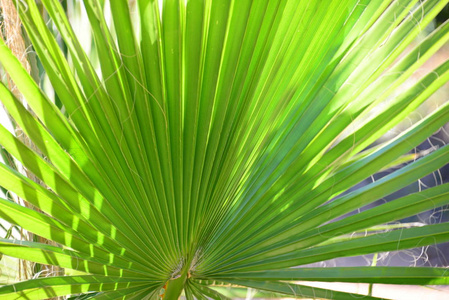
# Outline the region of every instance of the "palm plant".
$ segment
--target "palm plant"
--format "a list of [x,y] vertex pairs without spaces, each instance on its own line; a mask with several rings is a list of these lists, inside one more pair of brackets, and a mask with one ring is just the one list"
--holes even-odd
[[[102,0],[84,0],[101,69],[96,70],[77,38],[58,0],[41,0],[67,48],[67,55],[61,50],[34,0],[16,1],[19,14],[31,42],[63,106],[62,110],[42,91],[4,42],[0,42],[0,61],[32,110],[32,114],[4,85],[0,85],[0,99],[16,123],[45,157],[23,144],[17,137],[0,125],[0,144],[47,186],[39,185],[5,164],[0,164],[0,185],[40,209],[34,210],[0,198],[0,215],[4,220],[57,243],[57,247],[31,241],[0,239],[1,254],[72,270],[70,276],[39,278],[0,287],[1,299],[33,299],[82,294],[79,299],[176,299],[183,293],[187,299],[225,298],[215,286],[225,284],[290,296],[347,299],[349,294],[295,284],[294,280],[414,284],[448,284],[449,278],[445,268],[379,267],[308,268],[299,266],[336,258],[412,248],[449,241],[449,223],[444,223],[378,232],[375,227],[449,204],[449,184],[441,184],[354,214],[349,214],[408,185],[444,166],[449,160],[448,145],[418,157],[407,154],[449,121],[449,103],[441,105],[431,114],[392,139],[374,144],[449,80],[449,61],[444,62],[414,85],[398,93],[399,87],[449,39],[449,22],[444,23],[403,56],[403,52],[448,2],[439,0],[281,0],[253,1],[215,0],[159,1],[137,0],[137,21],[125,1],[110,0],[112,24],[107,26]],[[384,169],[399,165],[403,166],[373,183],[354,189],[356,184]],[[366,235],[350,235],[365,229]]]

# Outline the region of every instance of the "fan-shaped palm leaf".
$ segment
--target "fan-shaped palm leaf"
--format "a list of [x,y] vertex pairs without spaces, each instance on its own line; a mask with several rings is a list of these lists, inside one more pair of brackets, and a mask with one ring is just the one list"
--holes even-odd
[[[0,62],[26,100],[33,114],[4,86],[0,84],[0,98],[14,120],[45,157],[45,159],[0,125],[0,144],[48,187],[43,187],[4,164],[0,164],[0,185],[37,207],[40,212],[0,198],[0,216],[7,221],[56,243],[62,247],[8,239],[0,240],[1,254],[83,272],[78,275],[34,279],[0,288],[2,299],[37,299],[83,293],[96,299],[117,299],[178,298],[183,290],[187,299],[224,298],[210,286],[220,282],[287,295],[348,300],[348,294],[298,285],[290,281],[301,280],[415,284],[448,284],[446,269],[395,267],[323,268],[291,268],[335,258],[411,248],[449,241],[449,223],[443,223],[350,237],[351,233],[395,221],[449,204],[449,184],[429,188],[353,215],[349,213],[386,196],[443,167],[449,160],[448,145],[420,157],[406,155],[449,121],[449,102],[393,138],[368,149],[449,80],[448,60],[410,87],[397,89],[449,39],[449,22],[441,25],[405,55],[400,56],[448,2],[439,0],[324,0],[277,0],[259,1],[209,0],[165,1],[137,0],[138,21],[130,12],[127,1],[110,0],[113,30],[108,26],[100,0],[84,0],[101,69],[97,71],[75,35],[58,0],[41,0],[67,48],[70,64],[33,0],[16,1],[23,25],[65,111],[61,111],[40,88],[2,41],[0,47]],[[375,173],[405,161],[409,164],[374,182],[358,188],[352,187]]]

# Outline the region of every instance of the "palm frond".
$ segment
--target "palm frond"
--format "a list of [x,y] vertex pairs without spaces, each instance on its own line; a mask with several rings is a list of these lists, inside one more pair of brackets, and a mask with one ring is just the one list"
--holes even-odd
[[[25,99],[26,105],[4,85],[0,83],[0,99],[14,121],[36,148],[28,146],[6,128],[0,125],[0,145],[46,185],[40,185],[6,164],[0,164],[0,186],[31,203],[37,210],[0,198],[0,218],[53,242],[56,246],[7,238],[0,240],[0,254],[72,270],[72,275],[34,279],[0,287],[0,295],[6,299],[38,299],[71,295],[99,299],[177,299],[183,291],[187,299],[227,299],[215,282],[251,288],[282,296],[346,299],[355,295],[297,284],[294,280],[413,284],[448,284],[444,268],[382,267],[311,268],[299,266],[337,258],[420,247],[449,241],[449,223],[425,224],[421,227],[391,226],[387,224],[449,204],[449,183],[424,189],[354,214],[353,212],[390,195],[445,166],[449,160],[449,145],[413,154],[413,150],[449,121],[449,101],[443,104],[393,138],[380,140],[449,81],[449,60],[444,62],[410,86],[403,84],[449,40],[449,22],[445,22],[421,40],[417,38],[449,1],[437,0],[281,0],[258,1],[214,0],[137,0],[132,9],[126,1],[83,0],[83,4],[92,30],[93,52],[86,52],[59,0],[41,0],[52,26],[48,24],[35,0],[14,1],[27,34],[58,100],[43,90],[5,43],[0,39],[0,63]],[[359,186],[365,179],[389,169],[389,174],[371,183]],[[364,236],[350,234],[366,229]],[[389,231],[379,233],[380,224]]]

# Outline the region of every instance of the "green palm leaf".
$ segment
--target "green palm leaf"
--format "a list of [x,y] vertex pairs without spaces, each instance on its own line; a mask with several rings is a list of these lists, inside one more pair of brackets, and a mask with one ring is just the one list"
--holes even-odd
[[[84,5],[92,30],[94,53],[85,52],[59,0],[41,0],[59,38],[54,35],[34,0],[15,1],[23,26],[62,106],[55,104],[1,39],[0,63],[19,90],[27,105],[1,83],[0,98],[13,120],[40,152],[36,151],[0,125],[0,145],[46,185],[39,185],[7,164],[0,164],[0,186],[32,204],[38,211],[0,198],[0,218],[57,244],[53,246],[36,241],[0,239],[0,254],[60,267],[77,274],[34,279],[0,287],[1,299],[39,299],[69,295],[99,299],[177,299],[183,291],[186,299],[226,299],[216,283],[252,288],[282,296],[346,299],[355,295],[296,284],[295,280],[412,284],[448,284],[444,268],[380,267],[292,268],[329,259],[420,247],[449,241],[449,223],[431,224],[420,227],[391,226],[387,224],[449,204],[449,184],[432,187],[354,214],[350,213],[390,195],[445,166],[449,160],[449,146],[434,149],[422,157],[409,153],[449,121],[449,102],[443,105],[392,139],[379,141],[383,135],[397,126],[449,80],[449,60],[440,65],[410,87],[403,87],[408,78],[449,40],[449,22],[444,23],[411,48],[418,35],[449,1],[385,0],[271,0],[267,1],[203,0],[174,1],[138,0],[133,8],[125,1],[110,0],[110,21],[103,0],[84,0]],[[356,186],[363,180],[397,165],[401,167],[371,184]],[[364,236],[350,234],[366,229]],[[376,231],[382,224],[389,232]]]

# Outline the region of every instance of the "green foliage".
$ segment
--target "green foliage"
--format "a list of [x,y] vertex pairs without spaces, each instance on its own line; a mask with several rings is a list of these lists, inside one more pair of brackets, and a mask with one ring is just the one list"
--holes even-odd
[[[382,233],[370,229],[449,204],[449,184],[432,187],[352,215],[348,214],[405,187],[444,166],[449,160],[449,146],[444,146],[418,158],[409,152],[449,121],[449,102],[440,106],[435,111],[390,140],[379,142],[380,138],[404,119],[449,80],[448,60],[410,87],[402,84],[449,40],[449,22],[444,23],[417,44],[413,44],[419,34],[449,2],[438,0],[329,0],[321,1],[299,0],[199,0],[175,1],[137,0],[134,14],[126,1],[110,0],[112,25],[107,25],[102,0],[83,1],[92,30],[96,63],[92,63],[74,32],[61,4],[56,0],[41,0],[64,44],[63,51],[34,0],[16,1],[25,30],[62,106],[54,104],[22,66],[2,40],[0,47],[0,61],[33,112],[29,110],[1,83],[0,99],[17,125],[41,152],[36,152],[0,125],[0,145],[46,185],[37,184],[7,164],[0,164],[0,185],[40,209],[36,210],[16,204],[9,199],[0,199],[0,218],[53,242],[59,246],[7,238],[0,240],[0,254],[68,269],[73,275],[35,279],[0,287],[1,299],[34,299],[83,294],[82,299],[177,299],[183,290],[187,299],[224,299],[222,284],[248,287],[277,295],[345,299],[354,295],[295,284],[295,280],[412,284],[449,284],[445,268],[379,267],[291,268],[336,258],[412,248],[449,241],[449,222],[408,228],[399,226]],[[354,186],[378,172],[397,165],[403,166],[381,179],[362,187]],[[350,233],[367,230],[363,237]]]

